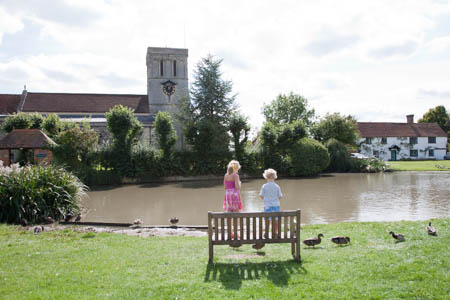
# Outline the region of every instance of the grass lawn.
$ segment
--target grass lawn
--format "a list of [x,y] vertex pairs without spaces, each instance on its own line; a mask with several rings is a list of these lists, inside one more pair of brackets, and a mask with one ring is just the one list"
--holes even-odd
[[[450,219],[437,219],[432,221],[438,232],[438,237],[428,236],[424,229],[426,222],[344,223],[325,225],[307,225],[302,228],[302,239],[321,233],[325,234],[325,240],[315,250],[301,246],[302,264],[295,263],[290,256],[290,244],[268,245],[259,254],[248,245],[235,249],[225,246],[215,246],[215,264],[208,265],[208,246],[206,237],[152,237],[146,238],[107,233],[77,233],[68,229],[55,232],[44,232],[37,235],[14,226],[0,225],[0,299],[161,299],[263,298],[278,299],[298,299],[302,297],[321,299],[450,299]],[[335,235],[345,235],[351,237],[351,245],[339,247],[331,243],[329,238]],[[404,234],[407,241],[397,244],[387,232],[391,230]]]
[[[403,171],[450,171],[450,160],[442,160],[438,161],[434,160],[435,161],[390,161],[386,163],[394,170]],[[440,168],[436,166],[442,167]]]

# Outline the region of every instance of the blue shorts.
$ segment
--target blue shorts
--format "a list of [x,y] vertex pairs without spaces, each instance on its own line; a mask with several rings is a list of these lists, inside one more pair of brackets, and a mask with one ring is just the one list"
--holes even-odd
[[[271,206],[267,207],[264,207],[264,212],[279,212],[280,210],[280,206]],[[270,217],[267,219],[272,220],[272,218]],[[278,220],[278,218],[275,218],[275,220]]]

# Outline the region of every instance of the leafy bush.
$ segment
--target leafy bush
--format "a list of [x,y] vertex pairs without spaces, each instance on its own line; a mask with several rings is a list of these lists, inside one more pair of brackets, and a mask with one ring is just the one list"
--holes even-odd
[[47,216],[57,220],[63,219],[68,214],[74,215],[80,211],[80,199],[85,192],[86,188],[79,179],[63,169],[57,168],[50,166],[28,166],[20,168],[17,164],[10,167],[3,167],[3,162],[0,165],[0,222],[15,223],[19,223],[24,219],[31,223],[42,223]]
[[10,115],[6,117],[2,124],[1,129],[6,132],[8,133],[12,131],[14,129],[26,129],[30,128],[31,124],[31,121],[29,115],[22,112],[21,113],[15,114]]
[[386,164],[383,160],[373,157],[371,158],[365,159],[351,158],[350,162],[351,168],[349,169],[353,172],[380,172],[385,170],[386,168]]
[[351,166],[350,160],[350,156],[347,151],[347,149],[343,143],[337,140],[332,138],[327,141],[326,146],[330,155],[330,163],[327,169],[328,171],[337,172],[346,172],[350,170]]
[[319,142],[313,139],[309,138],[303,138],[296,142],[292,148],[291,157],[292,170],[289,175],[300,176],[310,176],[319,174],[322,171],[328,166],[330,158],[326,147]]

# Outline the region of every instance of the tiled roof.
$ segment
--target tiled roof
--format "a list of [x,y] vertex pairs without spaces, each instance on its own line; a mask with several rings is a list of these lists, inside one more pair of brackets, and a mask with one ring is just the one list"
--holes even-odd
[[108,111],[114,106],[119,104],[134,109],[136,113],[149,113],[148,99],[147,95],[135,95],[113,94],[85,94],[63,93],[40,93],[28,92],[25,101],[23,112],[60,113],[104,113]]
[[358,129],[360,133],[361,137],[447,137],[447,134],[441,129],[437,123],[396,123],[374,122],[358,122]]
[[0,114],[11,114],[18,111],[17,110],[20,100],[20,96],[22,95],[8,94],[0,94]]
[[15,129],[2,139],[0,141],[0,149],[7,149],[30,148],[43,148],[49,144],[55,144],[55,142],[39,129]]

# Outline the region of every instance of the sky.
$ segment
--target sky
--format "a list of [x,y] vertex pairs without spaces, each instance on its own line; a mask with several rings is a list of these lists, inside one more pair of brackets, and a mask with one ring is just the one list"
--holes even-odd
[[417,0],[401,1],[392,0],[360,1],[309,1],[261,0],[257,1],[179,0],[165,1],[137,0],[0,0],[0,93],[20,94],[25,84],[29,92],[53,92],[146,94],[146,47],[189,48],[190,83],[193,79],[192,73],[200,59],[210,54],[222,60],[223,79],[233,81],[233,92],[242,113],[248,116],[254,128],[260,127],[264,119],[261,110],[263,105],[269,103],[280,94],[296,93],[306,98],[319,117],[335,112],[353,116],[360,122],[406,122],[406,115],[414,113],[416,121],[431,108],[443,104],[450,111],[450,1]]

